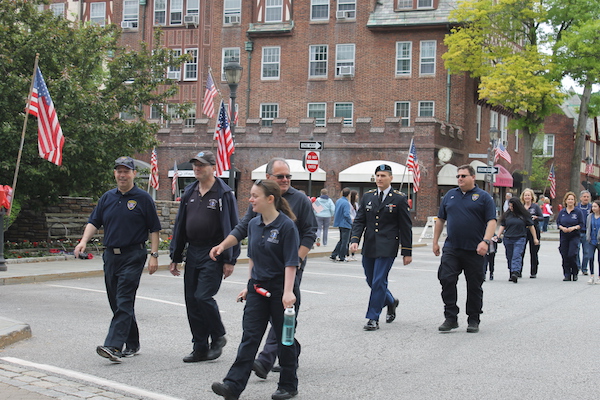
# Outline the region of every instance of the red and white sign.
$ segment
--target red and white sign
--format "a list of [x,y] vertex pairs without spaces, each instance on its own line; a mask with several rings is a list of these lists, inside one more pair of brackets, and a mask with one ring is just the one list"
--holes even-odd
[[320,159],[320,157],[319,152],[313,151],[306,151],[305,156],[305,168],[309,173],[313,173],[317,171],[319,167]]

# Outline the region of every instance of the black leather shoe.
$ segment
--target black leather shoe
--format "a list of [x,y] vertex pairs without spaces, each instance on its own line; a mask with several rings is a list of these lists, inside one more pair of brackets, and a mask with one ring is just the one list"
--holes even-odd
[[255,372],[255,375],[262,379],[266,379],[268,375],[269,371],[265,368],[261,362],[257,360],[255,360],[253,364],[252,370]]
[[511,281],[515,283],[519,282],[518,281],[518,273],[514,272],[512,274],[511,272],[510,281]]
[[208,360],[207,356],[207,352],[199,351],[194,350],[187,356],[183,358],[183,362],[190,363],[204,361]]
[[222,353],[223,347],[226,345],[227,341],[225,337],[226,336],[221,336],[212,342],[207,354],[206,357],[207,360],[214,360],[220,357]]
[[298,394],[298,390],[288,392],[287,390],[283,389],[277,389],[277,391],[272,394],[271,398],[274,400],[283,400],[290,399],[294,397]]
[[121,362],[120,358],[122,357],[122,354],[120,350],[114,347],[104,346],[97,346],[96,350],[97,354],[104,358],[106,358],[115,363],[119,363]]
[[278,364],[274,365],[271,369],[271,372],[280,373],[281,371],[281,366]]
[[225,400],[238,400],[239,397],[234,395],[231,390],[227,384],[218,382],[214,382],[211,387],[214,393],[221,396],[225,398]]
[[367,323],[364,326],[364,330],[369,331],[373,331],[379,329],[379,325],[378,321],[371,319],[369,319]]
[[447,318],[438,328],[439,331],[446,332],[450,331],[450,330],[458,328],[459,326],[457,321],[453,320]]
[[571,277],[569,275],[568,277],[564,277],[563,280],[564,281],[571,281]]
[[572,279],[573,281],[577,281],[578,279],[578,275],[573,275]]
[[395,297],[394,300],[393,304],[388,306],[387,308],[386,323],[390,323],[394,321],[396,317],[396,308],[397,308],[399,304],[399,300]]
[[479,323],[477,322],[470,322],[469,321],[468,326],[466,331],[470,333],[475,333],[479,332]]

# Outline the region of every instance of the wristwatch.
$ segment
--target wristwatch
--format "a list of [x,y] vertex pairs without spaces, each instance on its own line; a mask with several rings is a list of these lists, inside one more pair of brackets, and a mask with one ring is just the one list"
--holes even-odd
[[488,239],[483,239],[483,240],[489,247],[490,243],[490,240]]
[[159,253],[157,252],[153,252],[149,254],[151,255],[149,256],[155,257],[153,258],[157,258],[159,257]]

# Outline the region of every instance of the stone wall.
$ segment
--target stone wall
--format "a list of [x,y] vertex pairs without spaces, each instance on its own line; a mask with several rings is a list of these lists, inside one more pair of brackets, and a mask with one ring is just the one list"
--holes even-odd
[[[46,241],[48,228],[45,221],[45,213],[62,213],[85,214],[89,215],[93,210],[96,204],[92,198],[84,197],[61,197],[60,203],[56,205],[47,207],[45,210],[33,210],[24,205],[17,219],[5,233],[5,240],[18,242],[23,240],[36,241]],[[157,200],[156,205],[162,228],[160,237],[165,240],[172,235],[176,214],[179,206],[179,202]]]

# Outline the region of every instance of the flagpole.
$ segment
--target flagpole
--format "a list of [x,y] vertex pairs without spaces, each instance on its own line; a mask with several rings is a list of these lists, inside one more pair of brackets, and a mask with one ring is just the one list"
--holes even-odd
[[550,170],[551,172],[554,164],[554,162],[553,162],[550,167],[548,176],[545,182],[545,184],[544,189],[542,193],[545,197],[545,193],[547,186],[548,179],[550,172]]
[[407,159],[405,163],[405,169],[402,178],[399,191],[401,192],[408,168],[407,166],[409,157],[410,157],[410,151],[412,147],[414,138],[411,138],[411,140],[408,150],[409,148],[409,154],[407,155]]

